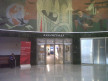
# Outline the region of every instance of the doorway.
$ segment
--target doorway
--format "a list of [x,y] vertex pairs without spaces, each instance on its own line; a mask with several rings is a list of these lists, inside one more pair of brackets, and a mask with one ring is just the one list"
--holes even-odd
[[63,45],[58,44],[60,45],[48,45],[47,43],[46,48],[46,64],[63,64]]
[[54,64],[54,57],[55,59],[54,50],[54,45],[48,44],[46,46],[46,64]]
[[38,39],[37,40],[37,64],[60,64],[71,63],[71,57],[72,59],[71,55],[72,57],[71,52],[72,40],[68,38],[62,39],[64,38],[59,39],[61,38],[42,38],[44,39],[40,38]]

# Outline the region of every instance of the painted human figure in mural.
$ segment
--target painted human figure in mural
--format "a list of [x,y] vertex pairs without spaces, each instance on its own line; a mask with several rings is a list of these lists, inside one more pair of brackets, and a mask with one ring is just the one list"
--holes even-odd
[[84,30],[88,30],[89,28],[93,27],[93,18],[96,14],[96,9],[94,5],[95,5],[95,1],[93,0],[89,6],[85,9],[82,10],[84,11],[80,10],[75,10],[75,13],[73,13],[73,20],[75,24],[75,31],[77,31],[78,27],[82,27]]
[[75,24],[76,28],[76,32],[77,30],[79,25],[81,27],[85,30],[86,30],[91,27],[92,27],[92,22],[93,24],[91,17],[84,12],[85,11],[77,10],[74,14],[73,20]]
[[[105,30],[105,25],[104,22],[105,24],[105,19],[102,17],[105,16],[101,14],[104,12],[101,12],[101,10],[106,12],[107,8],[104,8],[102,5],[106,6],[104,5],[105,3],[104,2],[105,0],[101,2],[95,1],[97,0],[92,0],[91,2],[87,1],[83,1],[80,6],[81,7],[76,7],[78,6],[74,5],[75,7],[73,8],[75,8],[73,12],[73,17],[74,27],[75,31],[83,31],[94,30],[98,31],[96,30]],[[84,29],[79,29],[82,28]],[[75,3],[75,0],[74,1]],[[78,11],[79,10],[81,11]]]
[[[8,7],[6,11],[7,11],[7,14],[6,15],[10,23],[14,26],[12,27],[12,26],[9,27],[12,28],[10,27],[14,28],[13,27],[21,26],[27,25],[26,24],[30,21],[28,20],[35,19],[36,21],[37,15],[37,11],[36,4],[37,0],[26,0],[25,3],[25,5],[20,4],[16,3],[13,4]],[[30,25],[28,25],[25,27],[29,29],[27,30],[30,30],[34,28]]]

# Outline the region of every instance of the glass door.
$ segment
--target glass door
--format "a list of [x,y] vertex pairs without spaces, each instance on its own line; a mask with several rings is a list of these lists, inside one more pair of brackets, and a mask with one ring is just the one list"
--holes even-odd
[[54,60],[55,62],[54,58],[55,54],[54,56],[54,45],[52,44],[47,44],[46,47],[46,64],[54,64]]
[[62,44],[58,44],[56,45],[55,46],[55,63],[58,64],[63,64],[63,45]]
[[41,39],[37,39],[37,62],[36,60],[37,64],[41,65],[39,64],[46,64],[46,57],[45,53],[46,49],[45,51],[46,46],[45,43],[45,39],[43,38],[39,38]]
[[54,46],[54,39],[52,38],[47,38],[46,41],[46,64],[55,64],[55,52],[54,49],[55,51]]
[[64,62],[65,64],[73,62],[72,61],[72,53],[71,55],[72,51],[72,39],[66,38],[64,40]]
[[63,39],[57,38],[55,38],[55,64],[63,64],[63,55],[64,57],[63,48],[64,50],[63,45]]
[[37,58],[37,64],[45,64],[45,45],[44,44],[40,44],[40,46],[38,43],[37,48],[37,55],[38,53]]
[[72,39],[66,38],[65,39],[61,38],[38,38],[37,41],[37,64],[60,64],[67,63],[71,63],[72,60],[70,59],[72,58],[71,51]]
[[64,63],[71,63],[71,56],[72,58],[71,53],[71,44],[64,44],[64,49],[65,47],[64,54]]

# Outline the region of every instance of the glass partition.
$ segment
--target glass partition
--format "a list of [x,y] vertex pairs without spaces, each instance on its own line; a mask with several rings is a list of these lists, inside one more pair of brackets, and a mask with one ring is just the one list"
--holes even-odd
[[106,64],[108,64],[108,38],[106,38]]
[[71,44],[72,43],[72,39],[68,38],[65,38],[64,41],[64,43],[70,43]]
[[55,40],[55,44],[63,44],[63,39],[57,38]]
[[81,39],[81,63],[84,63],[93,64],[93,45],[92,47],[93,44],[93,40],[91,39]]
[[37,41],[38,45],[39,43],[43,44],[41,43],[45,44],[45,38],[38,38]]
[[52,38],[47,38],[46,40],[46,44],[54,44],[54,39]]
[[93,39],[94,45],[93,43],[94,49],[94,64],[105,64],[106,63],[105,60],[106,62],[105,58],[106,60],[105,55],[105,38],[102,38],[98,39]]
[[108,55],[108,51],[107,50],[108,46],[108,42],[107,37],[105,41],[105,38],[82,38],[81,41],[81,63],[92,64],[106,64],[107,63],[108,65],[108,58],[107,60]]

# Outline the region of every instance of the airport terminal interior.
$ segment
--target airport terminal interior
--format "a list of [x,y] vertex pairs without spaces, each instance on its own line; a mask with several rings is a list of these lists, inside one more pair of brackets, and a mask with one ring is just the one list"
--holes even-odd
[[[108,50],[107,52],[108,46],[108,38],[106,37],[107,33],[108,32],[102,33],[77,33],[76,34],[70,33],[72,34],[66,33],[57,33],[59,34],[51,33],[41,33],[36,33],[37,35],[37,37],[31,37],[36,34],[30,34],[28,35],[24,33],[21,34],[17,32],[11,32],[3,31],[2,35],[0,39],[0,54],[4,54],[0,56],[8,56],[12,53],[10,52],[14,52],[16,60],[16,64],[15,68],[10,68],[9,65],[4,65],[0,66],[0,81],[45,81],[107,81],[108,79],[108,57]],[[31,61],[30,59],[31,68],[29,68],[21,69],[20,62],[20,55],[21,45],[21,41],[31,41]],[[52,37],[52,35],[55,35],[55,37]],[[8,51],[3,51],[3,50],[7,50]],[[16,36],[18,37],[14,37],[14,35]],[[98,37],[98,35],[100,36],[102,37]],[[5,35],[6,33],[6,36],[2,36]]]
[[108,0],[0,0],[0,81],[108,81]]

